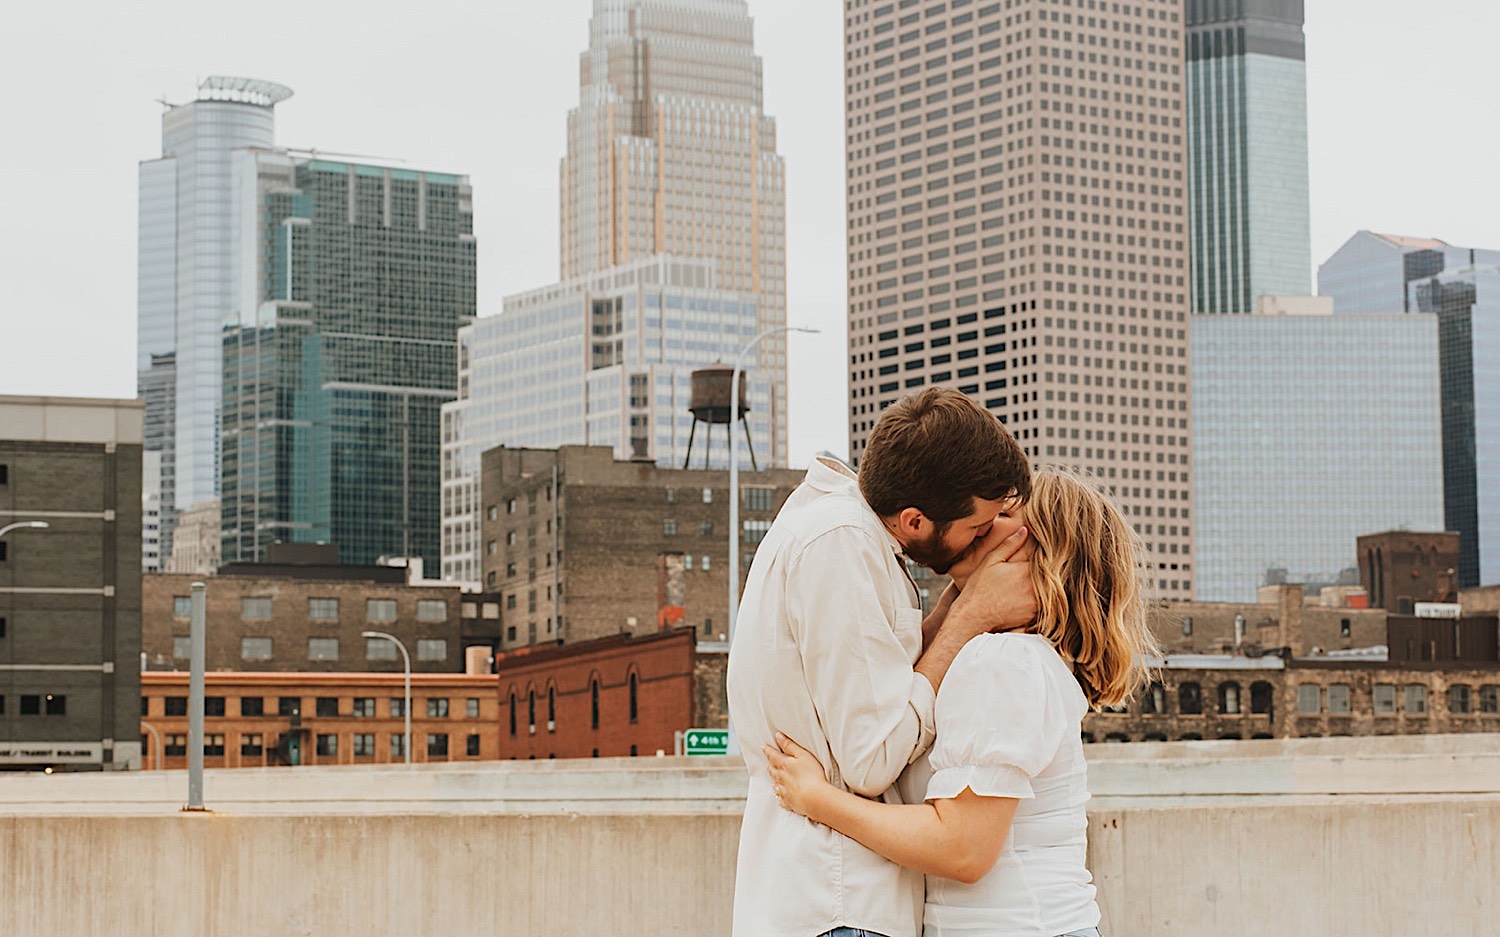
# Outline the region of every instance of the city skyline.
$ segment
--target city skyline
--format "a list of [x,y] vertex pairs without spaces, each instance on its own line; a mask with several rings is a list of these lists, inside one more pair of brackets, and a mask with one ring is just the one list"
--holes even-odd
[[[277,15],[234,25],[203,20],[185,4],[166,3],[141,14],[100,6],[81,23],[41,7],[23,10],[18,30],[32,36],[27,52],[0,66],[16,86],[29,82],[41,63],[62,79],[49,96],[18,100],[12,126],[48,147],[8,147],[4,166],[32,183],[7,196],[7,207],[29,222],[7,237],[3,271],[17,309],[38,310],[24,321],[14,313],[1,332],[13,354],[0,391],[82,396],[134,396],[133,343],[137,164],[158,154],[159,94],[179,103],[191,98],[196,79],[212,74],[247,74],[293,86],[299,95],[277,110],[280,143],[371,153],[471,176],[476,191],[475,232],[481,243],[479,312],[494,315],[502,295],[540,287],[557,279],[556,178],[566,139],[557,116],[572,106],[577,82],[577,49],[586,37],[590,3],[477,12],[456,3],[404,19],[392,12],[349,36],[349,54],[330,49],[325,38],[347,26],[347,8],[337,4],[299,13],[300,33],[284,37]],[[1445,83],[1482,86],[1494,69],[1482,48],[1485,23],[1500,25],[1500,11],[1479,3],[1451,3],[1392,29],[1396,4],[1314,3],[1307,12],[1309,137],[1313,252],[1310,270],[1359,228],[1427,236],[1484,247],[1500,244],[1500,219],[1475,212],[1472,195],[1493,130],[1472,119],[1461,101],[1424,94],[1417,76],[1440,75]],[[765,61],[767,113],[775,115],[788,172],[788,321],[824,329],[790,344],[792,465],[803,464],[817,448],[845,451],[843,200],[841,10],[832,5],[816,19],[784,0],[752,2],[758,52]],[[1430,151],[1417,134],[1390,134],[1386,115],[1395,111],[1444,125],[1447,136],[1442,174],[1424,171]],[[386,56],[364,54],[366,44],[407,47],[432,68],[391,70]],[[58,118],[58,100],[73,101],[76,113],[67,122]],[[1420,179],[1423,185],[1395,186],[1391,180]]]

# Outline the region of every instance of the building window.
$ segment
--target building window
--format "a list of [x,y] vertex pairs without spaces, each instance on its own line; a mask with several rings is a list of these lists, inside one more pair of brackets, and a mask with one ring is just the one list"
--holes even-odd
[[1152,683],[1142,698],[1141,710],[1143,714],[1152,715],[1161,715],[1166,714],[1167,709],[1165,689],[1160,683]]
[[179,733],[167,733],[163,748],[163,755],[169,757],[186,755],[187,735]]
[[428,639],[417,640],[417,657],[419,661],[445,661],[448,656],[446,644],[446,639]]
[[222,696],[205,696],[204,701],[204,713],[206,717],[216,717],[220,718],[225,716],[225,698]]
[[1341,618],[1340,623],[1340,636],[1346,638],[1351,637],[1351,619],[1347,618]]
[[597,678],[593,678],[590,684],[591,706],[591,728],[597,730],[600,724],[600,686]]
[[241,642],[241,655],[243,661],[267,661],[272,659],[272,639],[268,637],[242,637]]
[[496,505],[489,505],[486,509],[486,516],[487,520],[493,521],[497,519],[498,515],[498,510]]
[[1196,715],[1202,713],[1202,705],[1201,688],[1199,682],[1183,682],[1179,687],[1179,713],[1186,715]]
[[1456,684],[1449,687],[1448,694],[1449,709],[1451,713],[1460,714],[1466,714],[1472,711],[1471,689],[1468,685]]
[[295,717],[300,715],[300,707],[301,701],[300,697],[278,697],[278,716],[283,717]]
[[264,717],[264,697],[242,697],[240,700],[240,713],[242,717]]
[[1193,618],[1184,616],[1181,620],[1181,630],[1183,636],[1191,636],[1193,633]]
[[205,734],[204,739],[204,756],[223,756],[225,753],[225,736],[222,734]]
[[744,520],[742,524],[742,541],[748,545],[756,545],[762,541],[770,529],[771,522],[764,520]]
[[308,616],[311,620],[326,621],[337,620],[339,613],[339,600],[335,598],[308,598]]
[[466,718],[475,719],[479,717],[480,713],[480,700],[477,698],[466,698]]
[[315,750],[317,755],[323,757],[337,757],[337,749],[338,735],[329,733],[327,734],[321,733],[316,735]]
[[366,638],[366,656],[367,660],[393,661],[397,659],[398,649],[394,642],[384,638]]
[[446,698],[430,698],[426,700],[426,713],[428,718],[446,718],[449,714],[449,700]]
[[480,755],[480,736],[477,734],[468,734],[466,737],[466,755],[472,757],[476,757]]
[[513,690],[509,696],[509,733],[512,738],[516,737],[517,733],[517,695]]
[[744,506],[747,511],[769,512],[772,508],[774,489],[763,487],[748,487],[743,489],[743,496]]
[[169,696],[164,699],[164,715],[171,717],[182,717],[187,715],[188,707],[188,698],[185,696]]
[[1391,715],[1396,713],[1396,689],[1394,685],[1386,684],[1375,684],[1372,691],[1373,701],[1373,710],[1375,715]]
[[315,704],[315,712],[318,717],[325,718],[337,717],[339,714],[339,701],[337,697],[317,697]]
[[173,617],[177,618],[186,619],[190,618],[192,605],[190,596],[173,596]]
[[1297,713],[1302,714],[1310,714],[1315,715],[1321,713],[1321,688],[1315,685],[1305,684],[1298,687],[1297,700]]
[[448,735],[445,733],[436,733],[427,735],[427,753],[429,758],[436,757],[447,757],[448,753]]
[[395,599],[369,599],[365,602],[367,607],[366,617],[369,622],[394,622],[397,617],[397,604]]
[[1240,703],[1240,686],[1234,682],[1227,682],[1219,685],[1219,706],[1221,714],[1230,715],[1236,715],[1241,712]]
[[375,735],[371,733],[355,733],[352,738],[352,753],[354,757],[373,757],[375,753]]
[[1264,681],[1257,681],[1252,683],[1250,688],[1251,700],[1251,714],[1272,714],[1274,693],[1271,683]]
[[1404,687],[1404,711],[1410,715],[1425,715],[1427,711],[1427,686],[1420,684],[1409,684]]
[[337,638],[316,637],[308,639],[308,661],[337,661],[339,657],[339,643]]
[[404,718],[406,715],[406,702],[405,697],[394,697],[389,700],[389,714],[391,718]]
[[517,541],[517,531],[511,530],[506,532],[506,541],[507,545],[512,546],[516,545]]
[[1479,692],[1479,713],[1484,714],[1493,714],[1500,713],[1500,685],[1482,685]]
[[675,536],[677,533],[677,526],[675,520],[671,519],[663,520],[662,530],[663,536]]
[[173,658],[179,660],[186,660],[190,658],[192,642],[191,637],[185,636],[173,636]]
[[629,716],[630,723],[635,724],[638,719],[638,676],[633,672],[629,675],[628,682]]
[[403,733],[392,733],[390,737],[390,756],[392,760],[404,758],[406,750],[405,745],[405,737]]
[[352,715],[356,717],[367,718],[372,718],[376,716],[375,698],[354,698],[352,710]]
[[556,688],[553,686],[549,686],[547,692],[547,728],[548,732],[555,732],[556,728]]
[[675,504],[675,487],[667,487],[665,490],[665,499],[667,504]]
[[534,689],[528,690],[528,718],[529,734],[535,734],[536,730],[536,695]]
[[702,502],[706,504],[712,503],[713,499],[713,493],[711,488],[706,487],[702,489]]
[[263,597],[241,597],[241,618],[247,620],[264,620],[272,618],[272,597],[265,596]]
[[506,606],[507,610],[515,610],[517,607],[517,596],[514,592],[506,596]]
[[447,603],[442,600],[435,600],[426,599],[417,601],[417,621],[422,622],[445,622],[448,617]]
[[1352,697],[1350,685],[1334,684],[1328,687],[1327,694],[1328,713],[1336,715],[1349,715],[1352,710]]
[[259,733],[249,733],[241,736],[241,743],[240,752],[242,756],[258,757],[263,755],[264,750],[263,735]]

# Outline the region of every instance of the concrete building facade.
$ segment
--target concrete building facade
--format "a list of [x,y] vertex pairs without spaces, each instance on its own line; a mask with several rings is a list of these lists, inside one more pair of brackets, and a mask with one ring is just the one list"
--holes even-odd
[[978,399],[1007,425],[1036,464],[1080,465],[1109,488],[1151,549],[1154,593],[1182,600],[1194,595],[1189,387],[1187,186],[1183,119],[1185,42],[1182,4],[1169,2],[1084,7],[1056,0],[914,6],[858,0],[845,6],[851,452],[857,461],[881,411],[902,395],[929,384],[950,385]]
[[[405,685],[401,673],[305,673],[225,672],[212,670],[205,675],[204,767],[221,768],[405,763]],[[493,674],[422,674],[413,675],[411,689],[412,763],[496,759],[497,705]],[[187,768],[189,674],[182,672],[148,672],[143,674],[140,707],[144,769]]]
[[1302,0],[1186,0],[1187,79],[1186,108],[1193,313],[1245,313],[1254,312],[1262,295],[1306,295],[1309,290],[1310,250],[1304,16]]
[[138,711],[141,632],[142,486],[143,403],[130,400],[0,396],[0,768],[124,769],[139,767]]
[[[482,490],[485,588],[503,595],[501,648],[581,641],[690,625],[702,641],[717,644],[727,639],[728,480],[726,471],[666,469],[647,462],[622,462],[606,447],[564,446],[556,450],[496,448],[484,453]],[[800,470],[741,471],[741,559],[746,568],[778,509],[805,474]]]
[[1356,537],[1386,528],[1443,529],[1443,497],[1436,317],[1428,315],[1333,315],[1324,301],[1320,304],[1264,303],[1265,315],[1200,317],[1193,322],[1193,372],[1197,598],[1209,601],[1244,601],[1260,586],[1273,581],[1357,582]]

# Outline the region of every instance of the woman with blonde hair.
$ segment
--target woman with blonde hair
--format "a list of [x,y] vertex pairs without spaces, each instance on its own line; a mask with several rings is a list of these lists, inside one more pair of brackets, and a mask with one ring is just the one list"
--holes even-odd
[[[1033,542],[1032,575],[1040,612],[1026,629],[976,636],[957,655],[936,698],[937,738],[925,764],[914,764],[905,783],[926,796],[903,805],[871,801],[827,783],[825,767],[792,740],[777,734],[778,748],[765,748],[778,799],[785,807],[844,834],[891,861],[926,873],[925,937],[962,934],[1011,935],[1096,935],[1100,914],[1085,861],[1088,790],[1079,723],[1089,708],[1125,703],[1146,680],[1144,658],[1157,649],[1146,622],[1138,578],[1139,549],[1132,528],[1118,510],[1096,487],[1068,473],[1046,471],[1036,474],[1025,515]],[[963,587],[963,565],[954,569],[955,587]]]

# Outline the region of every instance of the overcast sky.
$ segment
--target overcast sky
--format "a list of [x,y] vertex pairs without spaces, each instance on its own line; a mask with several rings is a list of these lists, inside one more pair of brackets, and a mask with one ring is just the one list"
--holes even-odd
[[[297,95],[277,108],[278,144],[403,160],[412,167],[468,174],[473,185],[479,256],[479,315],[495,314],[504,295],[548,284],[557,278],[557,171],[565,145],[565,116],[577,99],[578,56],[586,44],[590,0],[262,1],[252,5],[156,0],[94,3],[32,3],[9,6],[0,44],[0,79],[10,89],[0,150],[0,393],[134,397],[137,163],[160,155],[160,99],[190,101],[198,79],[214,74],[256,77],[290,85]],[[1307,0],[1308,96],[1313,267],[1358,229],[1441,238],[1460,245],[1500,248],[1500,53],[1500,7],[1491,0]],[[791,337],[791,459],[800,466],[818,449],[846,452],[841,3],[836,0],[750,0],[757,49],[764,61],[766,110],[776,118],[788,173],[788,322],[823,330]]]

